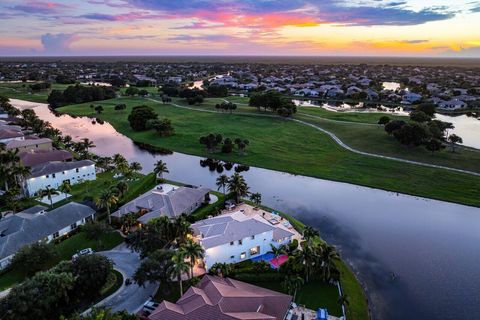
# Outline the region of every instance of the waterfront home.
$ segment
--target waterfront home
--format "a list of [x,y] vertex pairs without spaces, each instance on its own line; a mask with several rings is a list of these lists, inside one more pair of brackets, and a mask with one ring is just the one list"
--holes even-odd
[[223,278],[215,276],[205,275],[201,281],[194,287],[190,287],[175,304],[164,300],[148,317],[149,320],[185,320],[214,319],[232,320],[237,319],[276,320],[284,320],[289,312],[292,300],[291,296],[243,282],[228,278]]
[[192,226],[195,240],[205,249],[205,255],[203,261],[204,268],[207,270],[216,263],[237,263],[246,260],[257,258],[268,253],[271,249],[271,245],[277,247],[291,243],[294,238],[302,238],[288,222],[277,215],[273,215],[264,211],[257,211],[252,207],[245,204],[240,207],[235,208],[233,212],[228,212],[221,215],[196,222]]
[[48,187],[57,189],[64,181],[68,181],[72,185],[86,181],[96,180],[95,163],[89,160],[82,160],[80,161],[69,162],[51,161],[47,162],[31,167],[31,172],[30,176],[26,178],[24,188],[27,195],[32,196],[39,192],[39,191]]
[[422,99],[423,98],[422,95],[415,93],[411,92],[407,92],[403,97],[403,100],[409,103],[411,103],[420,102]]
[[454,110],[458,110],[467,108],[467,103],[464,102],[460,100],[454,99],[447,101],[442,101],[438,103],[438,107],[437,108],[441,110],[449,110],[453,111]]
[[6,216],[0,220],[0,269],[6,268],[15,254],[21,247],[32,244],[39,241],[44,241],[49,242],[59,237],[66,235],[78,227],[95,218],[95,210],[87,206],[75,202],[71,202],[56,209],[47,212],[46,207],[40,206],[35,206],[19,213]]
[[20,152],[25,151],[48,150],[52,150],[52,140],[47,138],[40,138],[36,139],[28,138],[24,140],[15,140],[10,142],[6,144],[6,148],[9,149],[18,149]]
[[208,200],[209,196],[209,189],[201,187],[197,188],[191,187],[181,187],[168,184],[162,184],[124,205],[111,215],[115,217],[119,218],[128,213],[140,213],[139,222],[146,223],[152,219],[162,216],[166,216],[173,219],[178,217],[183,214],[190,214]]

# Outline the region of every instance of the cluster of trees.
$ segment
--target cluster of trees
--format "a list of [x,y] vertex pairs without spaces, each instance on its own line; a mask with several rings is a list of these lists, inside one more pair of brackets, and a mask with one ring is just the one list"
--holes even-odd
[[[243,176],[236,172],[230,178],[226,175],[221,175],[217,178],[216,183],[218,190],[222,189],[225,195],[227,190],[232,195],[238,204],[240,202],[241,198],[245,197],[249,195],[249,187],[245,180]],[[261,195],[259,200],[257,194],[253,197],[261,202]]]
[[135,273],[133,278],[139,285],[143,285],[148,282],[156,282],[160,284],[160,288],[164,290],[176,279],[180,288],[180,292],[183,293],[183,289],[182,274],[189,274],[193,278],[193,269],[197,259],[203,258],[204,254],[203,247],[186,236],[192,233],[189,221],[183,215],[174,220],[164,216],[152,220],[140,229],[134,232],[128,236],[127,241],[128,246],[133,250],[139,252],[143,259],[141,264]]
[[223,102],[215,105],[215,108],[224,111],[230,111],[230,113],[237,109],[237,105],[231,102],[225,101]]
[[444,148],[444,141],[450,142],[454,153],[456,144],[462,142],[462,138],[454,134],[447,135],[448,131],[455,127],[450,123],[434,119],[434,110],[428,105],[421,105],[415,111],[410,112],[410,121],[396,120],[390,120],[389,116],[384,116],[379,119],[378,123],[384,126],[385,131],[403,145],[418,147],[423,145],[425,148],[433,153]]
[[46,82],[42,82],[40,83],[36,83],[29,85],[30,89],[33,91],[37,91],[46,90],[51,88],[51,84]]
[[1,198],[1,202],[14,212],[15,212],[19,204],[18,200],[21,193],[21,187],[25,178],[30,175],[30,168],[20,165],[18,153],[18,149],[12,150],[6,150],[5,145],[0,143],[0,163],[3,163],[0,167],[0,182],[3,185],[5,192]]
[[125,95],[129,96],[133,96],[137,95],[143,97],[148,96],[149,94],[149,92],[147,90],[143,89],[139,89],[135,87],[130,87],[125,90]]
[[97,255],[84,255],[72,262],[64,261],[48,271],[38,272],[21,284],[12,288],[8,296],[0,301],[0,318],[6,320],[26,320],[49,319],[56,320],[62,315],[67,316],[73,313],[78,306],[83,306],[95,301],[100,296],[100,292],[113,270],[112,264],[107,258]]
[[76,80],[68,76],[64,75],[57,75],[55,79],[56,83],[63,84],[75,84],[76,82]]
[[112,87],[100,86],[83,86],[78,84],[74,86],[70,86],[62,92],[61,90],[52,90],[47,100],[51,107],[54,108],[69,104],[78,104],[87,102],[104,100],[108,99],[112,99],[116,97],[116,92]]
[[196,88],[191,89],[187,88],[183,88],[185,89],[180,90],[178,94],[179,97],[182,98],[186,99],[188,104],[191,105],[199,104],[203,103],[205,96],[205,92]]
[[175,131],[173,126],[171,120],[165,118],[160,120],[154,110],[150,107],[144,105],[142,106],[137,106],[133,108],[128,118],[129,123],[133,130],[138,131],[142,131],[146,130],[153,129],[162,136],[169,136],[174,135]]
[[229,154],[233,151],[235,146],[237,146],[238,153],[242,155],[245,154],[246,147],[250,144],[249,140],[245,139],[237,138],[233,140],[229,138],[225,138],[220,134],[216,134],[210,133],[209,135],[203,136],[199,139],[199,143],[205,146],[207,151],[211,153],[214,152],[220,152]]
[[115,104],[114,110],[118,111],[119,110],[125,110],[127,108],[126,104],[117,104],[116,106]]
[[218,85],[212,85],[207,87],[207,92],[208,96],[213,97],[226,97],[228,94],[228,89],[226,86]]
[[255,107],[260,110],[262,107],[265,111],[269,110],[273,112],[277,112],[280,116],[289,117],[296,113],[296,107],[294,103],[289,99],[285,97],[281,94],[277,92],[271,91],[266,92],[253,94],[250,99],[249,104],[250,106]]

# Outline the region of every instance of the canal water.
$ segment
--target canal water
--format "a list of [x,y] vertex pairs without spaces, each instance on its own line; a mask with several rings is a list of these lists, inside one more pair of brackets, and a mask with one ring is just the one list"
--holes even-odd
[[[243,173],[252,191],[261,193],[264,204],[289,213],[306,223],[319,229],[323,238],[337,246],[342,256],[352,267],[366,287],[373,310],[373,319],[401,320],[410,319],[480,319],[480,209],[444,202],[399,194],[365,187],[295,175],[253,167]],[[12,104],[21,108],[34,108],[38,116],[75,139],[88,138],[94,141],[96,147],[90,150],[101,156],[109,156],[119,152],[130,161],[139,161],[146,172],[151,171],[155,162],[161,159],[167,163],[170,173],[165,176],[169,179],[216,189],[215,181],[218,174],[200,166],[201,158],[179,153],[168,155],[153,155],[139,148],[128,138],[120,134],[109,124],[93,124],[89,118],[73,118],[67,115],[57,117],[51,113],[46,105],[21,101],[12,99]]]

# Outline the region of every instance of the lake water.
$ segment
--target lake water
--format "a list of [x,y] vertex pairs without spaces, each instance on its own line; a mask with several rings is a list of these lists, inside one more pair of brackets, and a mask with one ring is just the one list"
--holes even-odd
[[[324,239],[338,247],[344,259],[351,264],[368,290],[368,295],[372,303],[374,319],[402,320],[409,319],[480,319],[480,209],[347,184],[294,175],[257,168],[250,168],[244,175],[252,191],[261,193],[264,204],[289,213],[306,223],[319,229]],[[92,151],[103,156],[121,153],[130,161],[139,161],[143,166],[145,172],[151,171],[155,162],[160,159],[166,162],[171,172],[165,176],[169,179],[216,189],[215,180],[218,174],[198,165],[201,158],[178,153],[166,156],[154,155],[140,149],[128,138],[116,132],[110,124],[93,124],[89,118],[74,118],[65,115],[56,117],[43,105],[12,100],[13,105],[23,108],[33,108],[40,117],[76,139],[87,137],[95,142],[96,146]],[[392,281],[391,272],[396,274],[396,279]]]
[[[469,117],[465,114],[457,115],[449,115],[436,113],[435,117],[439,120],[452,123],[454,125],[455,129],[449,131],[449,134],[456,134],[461,137],[462,137],[464,146],[480,149],[480,119]],[[374,108],[364,108],[362,103],[354,105],[343,103],[337,105],[311,100],[292,100],[297,106],[304,107],[320,107],[327,110],[335,112],[357,112],[380,113],[385,113],[395,115],[399,115],[408,116],[409,112],[400,107],[391,108],[381,105],[380,109]]]

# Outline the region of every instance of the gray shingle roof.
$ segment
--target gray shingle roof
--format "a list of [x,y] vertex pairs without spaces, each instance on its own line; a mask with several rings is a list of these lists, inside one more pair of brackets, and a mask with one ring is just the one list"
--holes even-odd
[[131,212],[137,212],[142,209],[149,211],[148,213],[139,218],[140,222],[145,223],[154,218],[162,216],[167,216],[171,218],[177,217],[184,213],[188,212],[191,207],[196,203],[203,202],[205,196],[209,191],[209,189],[201,187],[199,188],[179,187],[168,193],[164,193],[155,189],[148,192],[133,200],[119,208],[119,210],[112,214],[114,216],[119,217]]
[[20,214],[9,216],[0,220],[0,255],[0,260],[14,254],[23,246],[39,241],[56,232],[78,221],[88,217],[94,214],[95,210],[87,206],[75,202],[71,202],[44,214],[40,214],[33,217],[26,217]]
[[89,166],[95,163],[90,160],[79,160],[81,161],[68,162],[52,161],[44,163],[31,167],[31,173],[30,178],[43,176],[44,175],[51,174],[82,167]]
[[34,139],[18,140],[11,141],[6,145],[7,149],[11,149],[35,145],[39,144],[52,143],[52,140],[47,138],[42,138],[38,139]]

